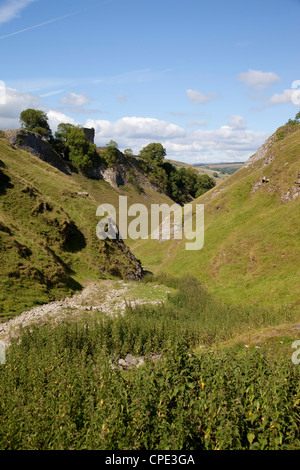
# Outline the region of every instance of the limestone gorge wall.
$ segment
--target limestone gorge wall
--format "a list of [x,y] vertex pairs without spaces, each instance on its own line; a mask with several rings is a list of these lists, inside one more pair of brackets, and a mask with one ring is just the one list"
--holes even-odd
[[[134,180],[136,183],[144,185],[160,192],[158,188],[149,182],[147,176],[141,166],[140,158],[134,156],[125,158],[122,152],[119,152],[119,162],[112,167],[108,167],[103,163],[91,170],[87,175],[89,178],[98,179],[102,179],[107,182],[115,189],[120,186],[130,184],[130,180]],[[19,148],[28,152],[61,171],[67,175],[71,175],[72,171],[68,164],[51,146],[48,141],[36,133],[20,128],[19,129],[7,130],[4,131],[6,137],[10,144],[14,148]],[[90,143],[94,143],[95,129],[84,128],[85,137]],[[101,156],[101,151],[106,147],[98,147],[98,151]]]

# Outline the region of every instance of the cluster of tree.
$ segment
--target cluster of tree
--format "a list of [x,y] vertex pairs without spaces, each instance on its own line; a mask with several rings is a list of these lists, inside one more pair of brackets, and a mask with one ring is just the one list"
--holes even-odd
[[[112,167],[119,163],[122,156],[129,157],[133,155],[132,149],[126,149],[123,154],[118,150],[118,145],[115,141],[111,140],[102,151],[100,155],[95,145],[87,141],[83,127],[74,125],[69,123],[63,123],[59,124],[54,137],[49,125],[47,114],[43,111],[31,109],[27,109],[21,113],[20,120],[22,127],[30,131],[36,132],[48,140],[51,145],[65,160],[70,161],[73,166],[79,171],[86,174],[93,168],[102,162],[108,167]],[[151,143],[140,151],[139,155],[142,159],[141,164],[150,181],[157,186],[172,199],[179,204],[183,204],[188,201],[189,196],[196,198],[215,186],[215,181],[207,175],[199,175],[194,169],[188,168],[177,168],[170,163],[165,161],[166,149],[159,143]]]
[[183,204],[188,201],[189,196],[196,198],[215,186],[215,181],[207,175],[199,175],[195,169],[182,167],[177,168],[169,162],[164,161],[166,154],[166,149],[159,143],[151,143],[145,147],[140,151],[139,156],[143,158],[144,164],[144,168],[151,182],[158,186],[173,200],[179,204]]
[[292,125],[296,125],[300,123],[300,111],[296,114],[295,119],[289,119],[287,123],[284,125],[288,126]]
[[96,164],[100,162],[100,158],[95,145],[87,141],[82,127],[67,123],[60,123],[54,137],[53,135],[48,122],[48,117],[46,113],[40,110],[31,109],[27,109],[20,114],[20,121],[22,128],[37,133],[49,141],[50,145],[66,160],[70,162],[79,172],[86,173],[93,168]]

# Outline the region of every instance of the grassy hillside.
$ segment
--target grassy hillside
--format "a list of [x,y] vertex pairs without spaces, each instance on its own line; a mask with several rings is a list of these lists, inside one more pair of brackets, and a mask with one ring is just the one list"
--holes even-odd
[[[197,277],[200,281],[220,298],[233,303],[245,303],[271,305],[300,305],[300,242],[299,214],[300,198],[300,186],[295,184],[300,168],[300,126],[280,128],[260,150],[242,168],[219,185],[198,199],[197,203],[205,204],[205,245],[201,251],[186,251],[183,242],[156,243],[155,241],[138,243],[132,247],[134,252],[150,270],[157,273],[164,271],[170,274],[180,276],[186,272]],[[262,183],[264,177],[270,182]]]
[[[96,207],[102,203],[111,203],[117,205],[119,195],[123,194],[128,196],[129,203],[145,201],[146,205],[152,202],[170,201],[165,197],[146,187],[141,195],[132,187],[121,188],[117,191],[104,181],[90,180],[78,174],[67,175],[27,152],[10,145],[3,136],[0,140],[0,289],[0,316],[2,320],[13,316],[30,307],[73,292],[84,284],[87,279],[95,279],[110,277],[137,279],[141,270],[139,264],[124,243],[115,241],[105,242],[99,240],[96,235],[96,226],[99,220],[96,216]],[[89,197],[82,197],[77,193],[88,192]]]

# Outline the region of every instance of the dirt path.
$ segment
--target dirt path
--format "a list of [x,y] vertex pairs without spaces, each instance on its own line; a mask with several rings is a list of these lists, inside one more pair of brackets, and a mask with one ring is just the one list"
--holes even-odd
[[85,314],[102,314],[113,316],[125,313],[127,304],[135,305],[149,303],[155,304],[163,302],[167,297],[169,290],[163,286],[153,285],[148,287],[142,286],[138,286],[136,282],[114,281],[99,281],[88,285],[81,293],[68,298],[46,304],[22,313],[18,316],[4,323],[0,323],[0,339],[8,346],[12,337],[17,337],[21,329],[35,323],[44,323],[48,322],[57,323],[64,320],[76,319]]

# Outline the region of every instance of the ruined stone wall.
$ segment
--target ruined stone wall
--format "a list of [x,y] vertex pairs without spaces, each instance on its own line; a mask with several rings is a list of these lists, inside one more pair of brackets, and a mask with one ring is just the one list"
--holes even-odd
[[87,141],[93,144],[94,144],[95,134],[95,130],[94,128],[88,129],[90,128],[85,128],[83,129],[84,131],[85,137]]

